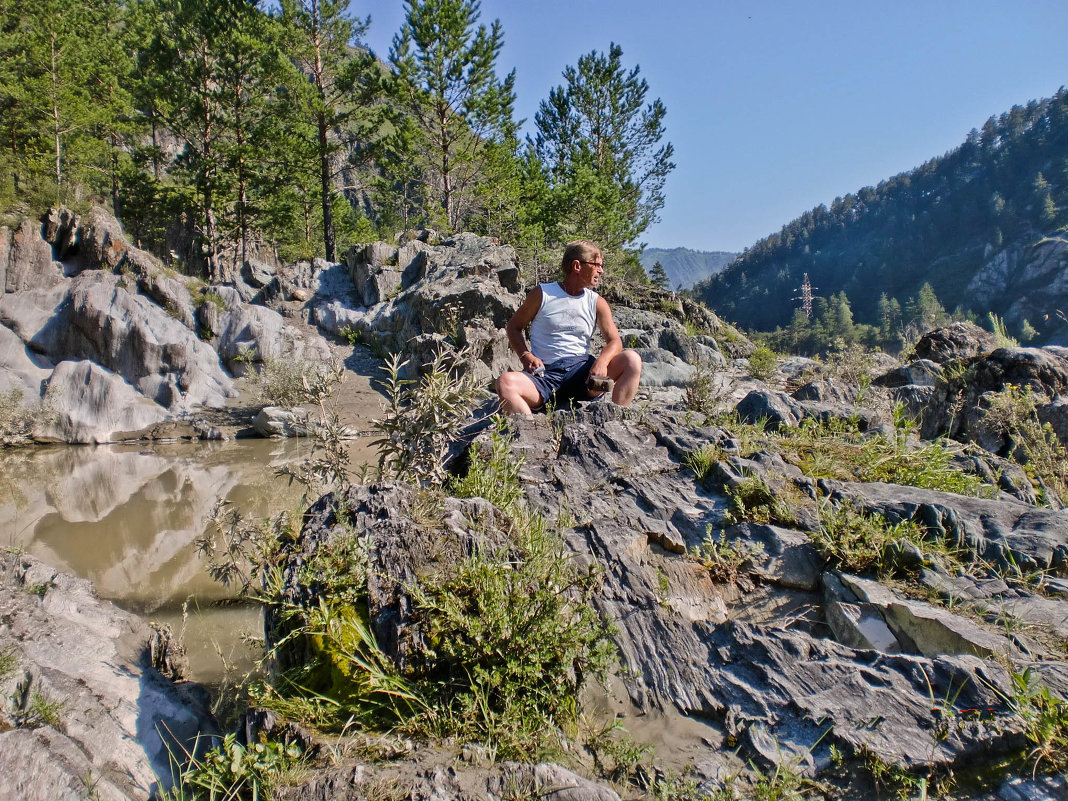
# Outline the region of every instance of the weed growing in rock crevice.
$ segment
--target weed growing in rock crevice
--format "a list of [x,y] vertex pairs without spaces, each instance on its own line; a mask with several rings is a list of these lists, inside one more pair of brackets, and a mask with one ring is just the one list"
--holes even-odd
[[691,555],[707,569],[712,580],[721,583],[738,583],[744,568],[763,553],[765,547],[760,543],[741,540],[730,541],[722,538],[717,539],[713,536],[711,523],[706,528],[706,535],[699,547],[691,551]]
[[1068,768],[1068,702],[1053,695],[1047,687],[1040,683],[1028,667],[1023,673],[1011,673],[1012,696],[1007,699],[1010,707],[1023,724],[1030,749],[1026,758],[1036,772],[1040,769],[1055,772]]
[[985,484],[976,476],[960,470],[953,464],[953,451],[945,444],[934,442],[913,445],[909,440],[907,427],[896,429],[894,436],[861,432],[856,421],[838,420],[822,421],[806,417],[797,428],[782,430],[779,443],[784,455],[810,477],[867,482],[882,482],[938,490],[969,496],[994,495],[995,489]]
[[244,745],[237,741],[236,735],[228,734],[218,746],[200,755],[196,748],[180,756],[171,753],[174,787],[158,794],[160,801],[236,801],[240,799],[271,799],[275,789],[285,783],[286,776],[293,771],[304,757],[298,745],[267,741]]
[[1036,397],[1031,389],[1008,384],[999,393],[988,393],[982,400],[985,410],[980,426],[991,432],[1009,439],[1009,456],[1022,465],[1029,476],[1048,492],[1053,492],[1061,503],[1068,502],[1068,453],[1049,424],[1039,420]]
[[945,542],[929,540],[923,527],[911,521],[889,522],[881,515],[866,512],[850,504],[835,504],[827,502],[820,507],[820,527],[810,534],[812,542],[832,566],[853,573],[875,573],[881,577],[888,577],[903,565],[903,554],[910,551],[938,555],[941,560],[950,564],[960,564],[959,554]]
[[729,507],[724,520],[729,524],[748,522],[763,524],[779,524],[795,528],[799,522],[792,505],[779,493],[772,489],[765,479],[758,477],[748,477],[740,480],[734,486],[727,489]]

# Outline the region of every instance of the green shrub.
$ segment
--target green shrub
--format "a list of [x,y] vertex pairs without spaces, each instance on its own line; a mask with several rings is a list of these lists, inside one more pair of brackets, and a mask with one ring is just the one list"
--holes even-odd
[[1019,341],[1010,335],[1004,320],[993,312],[989,312],[988,317],[995,340],[995,346],[999,348],[1015,348],[1019,347]]
[[494,418],[494,428],[485,449],[472,446],[469,452],[469,464],[467,473],[451,482],[451,490],[456,497],[467,498],[481,497],[489,501],[512,517],[521,516],[524,494],[519,475],[522,463],[511,456],[510,441],[507,435],[507,420],[499,415]]
[[778,365],[776,353],[766,346],[762,345],[757,347],[748,359],[749,369],[749,373],[752,377],[762,381],[767,381],[775,375]]
[[743,479],[727,491],[729,507],[724,519],[729,523],[750,522],[761,524],[777,523],[793,527],[798,521],[790,503],[778,496],[764,479],[757,477]]
[[1021,388],[1008,383],[1000,392],[989,394],[981,400],[986,409],[980,425],[987,430],[1010,439],[1009,456],[1022,465],[1031,478],[1040,482],[1046,490],[1055,493],[1061,502],[1068,501],[1068,453],[1049,424],[1044,424],[1039,420],[1035,395],[1030,388]]
[[176,771],[175,786],[159,795],[161,801],[239,801],[272,798],[275,790],[290,770],[302,760],[302,753],[296,745],[269,741],[243,745],[237,741],[236,734],[227,734],[220,745],[200,756],[186,754],[185,765]]
[[445,732],[491,743],[504,758],[537,758],[548,732],[576,721],[579,691],[589,677],[603,677],[615,661],[608,628],[591,606],[599,575],[576,567],[561,539],[536,517],[516,526],[514,541],[500,550],[484,550],[464,559],[449,572],[413,587],[415,611],[436,663],[430,676],[437,681],[438,727]]
[[32,434],[35,424],[40,416],[40,410],[22,405],[23,393],[21,389],[13,389],[7,392],[0,393],[0,445],[9,445],[27,440]]
[[700,546],[690,553],[709,571],[712,580],[722,583],[737,583],[744,566],[763,553],[764,549],[763,544],[739,540],[731,541],[724,539],[717,539],[712,536],[712,527],[710,523],[706,528],[706,535]]
[[[602,676],[615,662],[608,628],[591,605],[600,575],[576,566],[560,535],[525,508],[517,461],[511,454],[502,418],[483,449],[472,451],[468,473],[451,483],[457,495],[486,497],[508,516],[506,538],[495,528],[486,544],[461,558],[450,555],[402,588],[412,601],[412,624],[427,646],[400,671],[378,647],[367,616],[368,544],[364,533],[335,529],[332,539],[304,558],[299,583],[313,588],[315,600],[311,607],[283,606],[279,609],[288,631],[279,647],[295,641],[304,644],[303,664],[271,686],[262,683],[251,691],[256,702],[327,730],[340,730],[349,724],[396,727],[413,734],[463,737],[489,744],[500,757],[534,758],[545,752],[552,731],[576,722],[579,691],[589,677]],[[345,526],[345,510],[340,509],[338,526]],[[479,521],[471,521],[472,534],[478,534]],[[419,491],[440,494],[439,486]]]
[[867,513],[849,504],[834,505],[829,503],[820,508],[820,527],[810,535],[814,545],[833,567],[856,573],[875,573],[882,577],[890,576],[897,567],[897,555],[903,546],[911,545],[929,553],[936,552],[944,559],[951,562],[959,562],[957,554],[943,543],[928,540],[924,528],[910,520],[891,524],[881,515]]
[[460,374],[459,367],[467,353],[463,350],[451,355],[440,350],[430,364],[425,365],[420,378],[415,380],[400,379],[400,372],[410,363],[394,355],[386,360],[387,379],[382,384],[390,403],[384,417],[373,422],[373,427],[381,436],[374,443],[379,451],[379,474],[386,478],[403,480],[415,484],[443,484],[448,476],[445,468],[451,446],[457,439],[482,391],[480,383],[473,373]]
[[8,647],[0,650],[0,682],[4,681],[8,675],[12,673],[17,665],[18,661],[17,653],[12,645]]
[[706,415],[714,414],[725,392],[717,380],[718,369],[716,365],[708,359],[701,358],[694,364],[694,372],[685,387],[685,406],[689,410]]
[[1007,701],[1015,714],[1023,723],[1025,734],[1030,747],[1027,758],[1036,772],[1040,767],[1051,772],[1064,771],[1068,766],[1068,701],[1054,696],[1027,668],[1023,673],[1015,673],[1011,675],[1013,695]]
[[330,396],[333,386],[321,387],[323,383],[331,384],[340,382],[342,374],[340,367],[336,365],[331,369],[305,361],[293,359],[264,359],[251,380],[257,391],[259,402],[266,406],[274,406],[289,408],[316,402],[321,396]]

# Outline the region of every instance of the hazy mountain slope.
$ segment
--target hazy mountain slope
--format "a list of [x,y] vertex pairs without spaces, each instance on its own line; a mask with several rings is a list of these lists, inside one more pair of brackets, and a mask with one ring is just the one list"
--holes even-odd
[[971,132],[961,146],[915,169],[811,210],[745,251],[730,267],[695,289],[696,294],[721,315],[751,329],[767,330],[788,324],[798,304],[796,298],[806,272],[819,297],[846,292],[857,322],[875,323],[881,293],[905,303],[929,282],[947,310],[962,307],[983,315],[993,310],[1018,327],[1026,317],[1046,340],[1060,335],[1064,322],[1057,312],[1068,309],[1068,279],[1065,274],[1068,221],[1068,91],[1063,89],[1053,98],[1016,107]]
[[687,289],[719,272],[736,257],[737,253],[717,251],[713,252],[692,250],[687,248],[664,249],[647,247],[639,258],[647,273],[651,270],[656,262],[660,262],[669,279],[668,289],[676,290],[680,288]]

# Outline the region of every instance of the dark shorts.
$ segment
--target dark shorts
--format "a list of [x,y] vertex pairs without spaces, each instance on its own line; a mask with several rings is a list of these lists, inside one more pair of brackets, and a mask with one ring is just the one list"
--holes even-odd
[[586,385],[591,368],[596,360],[592,354],[586,356],[567,357],[545,366],[545,373],[540,376],[527,373],[528,377],[533,381],[539,393],[543,405],[552,397],[555,405],[559,408],[573,405],[574,401],[591,400]]

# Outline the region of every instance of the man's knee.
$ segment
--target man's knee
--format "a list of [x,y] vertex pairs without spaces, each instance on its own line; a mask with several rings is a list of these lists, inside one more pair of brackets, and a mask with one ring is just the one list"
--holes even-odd
[[496,389],[499,396],[503,397],[515,393],[520,388],[516,379],[516,372],[506,372],[499,376],[496,382]]
[[617,364],[621,378],[632,376],[640,376],[642,369],[642,360],[640,355],[634,350],[623,350],[613,361]]

